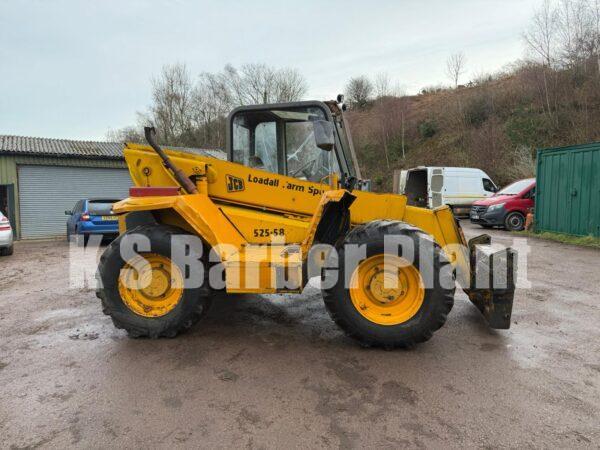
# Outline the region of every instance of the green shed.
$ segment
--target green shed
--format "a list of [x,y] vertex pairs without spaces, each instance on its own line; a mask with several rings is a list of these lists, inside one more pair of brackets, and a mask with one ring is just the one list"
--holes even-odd
[[537,158],[537,172],[535,218],[535,226],[537,231],[548,231],[583,236],[591,235],[600,237],[600,142],[582,145],[538,150]]

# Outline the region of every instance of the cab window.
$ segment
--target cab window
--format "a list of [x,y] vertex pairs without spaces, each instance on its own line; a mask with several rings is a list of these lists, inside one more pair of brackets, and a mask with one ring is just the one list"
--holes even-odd
[[496,192],[497,190],[496,186],[494,184],[490,179],[484,178],[482,179],[483,183],[483,187],[485,191],[490,192]]
[[327,120],[324,111],[317,107],[306,107],[276,110],[242,111],[234,116],[232,124],[232,161],[251,167],[310,181],[319,182],[332,172],[341,173],[335,151],[329,152],[324,151],[317,147],[314,136],[313,122],[317,120]]
[[257,125],[255,131],[255,161],[248,161],[251,166],[272,172],[278,172],[277,153],[276,126],[275,122],[262,122]]
[[277,173],[279,172],[277,150],[277,141],[276,122],[262,119],[258,116],[254,122],[246,115],[237,115],[233,121],[233,137],[232,141],[233,147],[233,161],[242,164],[246,166]]
[[535,185],[533,188],[524,194],[523,195],[522,199],[534,199],[535,197]]
[[311,122],[304,121],[302,122],[290,122],[286,123],[286,153],[285,151],[287,170],[287,174],[290,176],[316,182],[319,182],[333,171],[339,173],[339,169],[337,163],[334,152],[326,152],[317,147],[314,137],[313,127]]

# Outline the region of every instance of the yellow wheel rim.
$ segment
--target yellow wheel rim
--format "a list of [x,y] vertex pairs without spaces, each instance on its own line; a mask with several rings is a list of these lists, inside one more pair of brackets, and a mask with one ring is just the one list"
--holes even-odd
[[362,316],[374,323],[388,326],[401,324],[415,316],[423,304],[425,292],[423,281],[419,271],[405,259],[397,256],[379,254],[362,261],[354,271],[350,281],[350,295],[353,305]]
[[146,253],[137,256],[127,262],[121,271],[118,284],[119,292],[123,301],[127,307],[137,315],[154,318],[164,316],[174,309],[180,301],[183,294],[184,278],[179,267],[172,263],[171,259],[162,255],[150,253]]

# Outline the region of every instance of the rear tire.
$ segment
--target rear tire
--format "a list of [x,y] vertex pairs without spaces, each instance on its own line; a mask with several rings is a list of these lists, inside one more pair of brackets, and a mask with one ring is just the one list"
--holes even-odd
[[[347,237],[342,245],[338,246],[338,263],[339,269],[337,282],[332,288],[323,290],[323,296],[326,308],[334,321],[348,336],[357,340],[366,346],[380,346],[386,348],[409,347],[428,340],[445,322],[454,302],[454,275],[449,262],[440,248],[431,237],[419,229],[399,221],[376,221],[355,228]],[[384,237],[391,234],[404,235],[414,242],[415,256],[413,266],[421,275],[425,272],[419,268],[419,250],[422,244],[432,249],[433,263],[431,272],[433,283],[432,287],[425,287],[423,300],[421,305],[414,315],[402,323],[386,325],[367,319],[354,304],[349,289],[344,286],[344,244],[366,244],[366,258],[384,254]]]
[[13,255],[14,251],[14,246],[12,245],[9,247],[1,248],[0,251],[0,256],[8,256]]
[[525,224],[525,219],[524,215],[519,212],[514,211],[509,213],[505,219],[505,228],[509,231],[523,231]]
[[[103,312],[110,316],[115,326],[126,331],[130,337],[148,337],[153,338],[172,337],[191,328],[198,320],[206,314],[211,303],[211,299],[201,293],[206,292],[202,287],[192,288],[185,287],[175,306],[165,314],[157,317],[149,317],[138,314],[128,306],[121,296],[119,288],[119,278],[126,263],[122,258],[120,252],[120,243],[125,235],[135,233],[147,236],[150,241],[150,252],[139,252],[142,256],[146,253],[171,258],[171,237],[190,234],[178,228],[170,226],[153,224],[138,227],[119,237],[110,244],[101,257],[97,273],[97,277],[101,282],[96,292],[97,296],[102,302]],[[174,261],[170,261],[184,273],[185,267],[176,266]]]

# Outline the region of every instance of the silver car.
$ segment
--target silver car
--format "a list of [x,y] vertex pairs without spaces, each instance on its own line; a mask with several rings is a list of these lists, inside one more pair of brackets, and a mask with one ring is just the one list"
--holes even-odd
[[7,217],[0,212],[0,256],[7,256],[13,254],[13,233],[11,225]]

